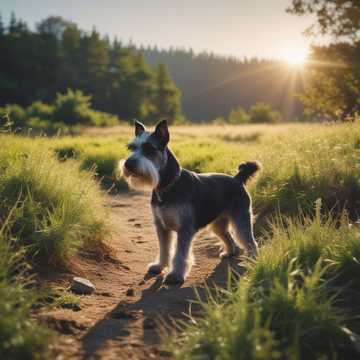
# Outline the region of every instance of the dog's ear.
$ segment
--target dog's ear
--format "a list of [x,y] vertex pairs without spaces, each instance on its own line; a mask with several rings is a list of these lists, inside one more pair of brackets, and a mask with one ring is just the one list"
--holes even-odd
[[140,136],[145,130],[146,132],[146,129],[144,125],[140,122],[136,120],[134,121],[135,131],[135,136]]
[[155,129],[155,133],[159,140],[161,141],[162,145],[166,146],[169,141],[169,134],[167,120],[162,120],[157,124]]

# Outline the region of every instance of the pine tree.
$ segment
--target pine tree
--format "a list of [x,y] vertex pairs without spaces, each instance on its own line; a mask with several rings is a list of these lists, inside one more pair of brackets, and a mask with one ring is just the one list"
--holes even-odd
[[168,71],[167,67],[163,64],[159,64],[156,70],[155,79],[155,86],[154,93],[152,101],[154,108],[152,115],[151,113],[152,121],[155,122],[162,119],[167,119],[171,123],[180,119],[181,115],[180,104],[181,97],[180,92],[175,85]]

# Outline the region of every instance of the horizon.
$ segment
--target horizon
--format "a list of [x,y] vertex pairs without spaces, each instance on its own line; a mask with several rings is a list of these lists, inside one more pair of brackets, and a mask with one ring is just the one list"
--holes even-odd
[[[166,50],[171,48],[185,50],[192,50],[195,54],[210,53],[222,57],[232,57],[240,60],[246,58],[287,61],[295,63],[300,62],[305,58],[310,48],[311,40],[302,33],[312,22],[312,18],[308,16],[301,18],[285,13],[286,6],[290,5],[290,0],[271,0],[271,5],[259,5],[261,0],[244,0],[242,4],[234,0],[228,0],[224,3],[213,2],[211,7],[203,0],[192,3],[188,0],[169,5],[165,0],[157,0],[151,3],[141,0],[130,1],[126,0],[107,0],[108,6],[104,7],[99,0],[79,0],[69,6],[70,0],[50,4],[44,0],[33,0],[29,8],[29,2],[22,0],[3,0],[1,12],[4,22],[8,23],[12,11],[17,18],[25,21],[32,30],[39,21],[49,16],[60,16],[75,23],[84,31],[90,31],[95,27],[103,37],[107,35],[111,39],[117,38],[125,43],[131,43],[138,47],[156,47]],[[177,27],[176,31],[163,31],[165,27],[175,24],[185,24],[185,27]],[[207,18],[203,16],[203,9],[207,9]],[[145,23],[145,26],[138,26]]]

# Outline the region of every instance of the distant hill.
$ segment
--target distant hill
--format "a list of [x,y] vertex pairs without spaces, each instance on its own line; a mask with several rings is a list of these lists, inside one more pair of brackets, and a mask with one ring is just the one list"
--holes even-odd
[[304,85],[303,75],[300,70],[278,61],[261,60],[256,58],[240,60],[235,58],[218,56],[205,53],[195,54],[190,50],[180,50],[176,49],[162,50],[155,48],[141,48],[146,61],[153,66],[159,63],[163,63],[167,65],[176,84],[182,92],[182,109],[186,116],[192,121],[207,121],[220,116],[227,116],[231,109],[238,106],[242,106],[246,109],[258,102],[267,102],[280,111],[285,119],[293,119],[302,115],[302,106],[294,95],[302,92]]

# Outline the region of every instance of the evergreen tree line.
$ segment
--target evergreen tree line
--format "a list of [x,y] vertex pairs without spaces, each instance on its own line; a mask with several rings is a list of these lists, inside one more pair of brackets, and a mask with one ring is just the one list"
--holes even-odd
[[[165,65],[158,63],[153,68],[146,62],[143,55],[132,46],[123,44],[116,39],[110,41],[108,37],[102,37],[95,28],[90,33],[83,31],[75,24],[58,17],[50,17],[40,22],[34,30],[30,30],[26,23],[12,15],[8,24],[4,24],[0,16],[0,105],[17,104],[28,108],[35,100],[53,104],[61,94],[69,94],[68,89],[81,90],[83,93],[76,93],[79,100],[83,96],[91,96],[93,109],[114,114],[122,119],[129,120],[139,118],[151,124],[161,118],[167,118],[170,122],[181,120],[180,93],[173,81]],[[61,119],[65,123],[71,120]]]
[[228,118],[232,110],[241,107],[248,111],[254,105],[258,103],[265,103],[281,113],[281,117],[286,120],[291,120],[302,117],[303,107],[299,100],[298,95],[302,94],[304,90],[306,74],[299,68],[294,68],[280,61],[251,58],[240,59],[232,57],[224,57],[205,52],[196,55],[191,49],[160,49],[156,47],[142,47],[138,49],[144,55],[145,59],[149,64],[154,65],[161,62],[167,65],[176,84],[182,92],[182,109],[187,118],[197,121],[208,121],[219,117]]

